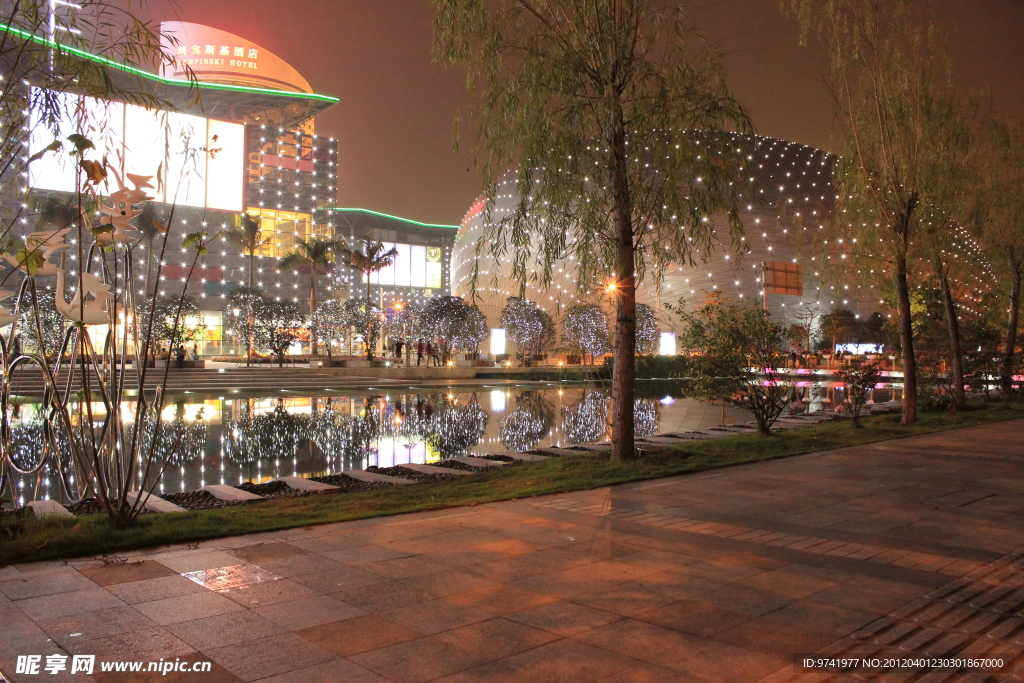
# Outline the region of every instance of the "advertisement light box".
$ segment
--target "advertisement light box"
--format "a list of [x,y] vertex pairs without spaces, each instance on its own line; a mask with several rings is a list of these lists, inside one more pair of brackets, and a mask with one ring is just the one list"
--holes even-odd
[[[36,155],[57,139],[64,144],[63,151],[47,152],[29,165],[29,183],[33,189],[74,193],[85,178],[78,172],[76,160],[68,155],[72,145],[66,139],[75,132],[89,139],[96,147],[85,155],[97,161],[104,158],[120,172],[153,176],[155,186],[158,175],[164,179],[162,186],[150,191],[156,201],[186,206],[239,212],[243,210],[244,182],[244,126],[180,113],[149,110],[139,106],[62,93],[47,93],[47,97],[59,106],[63,116],[52,126],[45,125],[37,105],[30,110],[29,154]],[[32,99],[36,103],[40,99],[35,88]],[[110,192],[117,188],[112,178]]]

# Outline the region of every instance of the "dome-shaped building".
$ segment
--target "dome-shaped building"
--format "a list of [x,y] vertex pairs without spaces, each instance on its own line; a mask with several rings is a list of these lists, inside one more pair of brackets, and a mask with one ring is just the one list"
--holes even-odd
[[[742,196],[741,218],[745,231],[733,249],[732,233],[723,218],[715,219],[714,250],[709,254],[695,253],[694,264],[673,263],[659,271],[651,264],[638,287],[637,302],[649,305],[657,312],[662,333],[674,332],[680,321],[663,304],[683,305],[687,311],[696,309],[713,293],[766,306],[775,319],[785,324],[812,321],[807,306],[822,314],[840,306],[865,316],[877,309],[877,300],[853,280],[836,285],[833,277],[824,278],[823,259],[830,259],[821,242],[826,220],[834,207],[833,156],[812,147],[759,136],[737,136],[749,155],[754,178],[748,196]],[[485,244],[478,254],[477,243],[485,228],[487,201],[483,196],[474,203],[461,222],[452,257],[452,285],[454,294],[470,299],[474,264],[478,270],[475,298],[492,328],[499,327],[499,316],[508,296],[519,295],[520,283],[511,276],[511,258],[494,258]],[[551,285],[545,288],[537,281],[526,282],[526,295],[559,321],[567,307],[577,303],[601,301],[603,291],[579,292],[570,260],[558,264]],[[517,206],[516,176],[512,172],[501,181],[488,218],[497,222]]]

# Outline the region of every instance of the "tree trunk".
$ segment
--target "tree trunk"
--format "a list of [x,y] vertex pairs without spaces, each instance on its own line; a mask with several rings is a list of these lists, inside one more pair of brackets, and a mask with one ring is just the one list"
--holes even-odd
[[[317,306],[317,291],[316,264],[311,264],[311,277],[310,312],[310,318],[315,314]],[[317,336],[314,328],[310,325],[311,354],[314,358],[318,356],[318,349]]]
[[955,301],[953,299],[947,272],[943,266],[939,263],[940,282],[941,286],[949,336],[951,358],[954,378],[954,399],[958,407],[966,404],[966,395],[964,387],[963,355],[961,345],[961,339]]
[[1000,375],[1001,395],[1006,402],[1012,398],[1013,364],[1017,339],[1017,331],[1019,320],[1019,314],[1021,290],[1021,275],[1018,271],[1011,285],[1010,303],[1006,337],[1005,337],[1001,362]]
[[153,249],[153,240],[149,240],[146,256],[146,268],[145,291],[144,293],[145,297],[155,296],[155,292],[151,291],[152,281]]
[[249,263],[247,281],[247,288],[251,291],[253,288],[253,275],[255,254],[254,251],[249,253],[248,257]]
[[903,413],[902,420],[904,424],[916,424],[917,379],[916,374],[916,360],[913,344],[913,333],[909,291],[907,277],[907,261],[905,254],[896,258],[896,278],[900,335],[903,357],[904,387]]
[[635,270],[631,196],[628,181],[625,142],[625,130],[620,110],[612,127],[609,141],[612,152],[610,173],[613,199],[611,218],[615,244],[615,287],[616,313],[613,359],[612,388],[612,441],[611,460],[620,462],[634,459],[634,396],[636,317],[635,310]]

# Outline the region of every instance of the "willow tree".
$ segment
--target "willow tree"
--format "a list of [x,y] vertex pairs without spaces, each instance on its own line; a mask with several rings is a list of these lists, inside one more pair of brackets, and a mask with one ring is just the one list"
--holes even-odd
[[963,100],[951,91],[930,97],[924,104],[928,115],[922,118],[930,133],[925,137],[924,157],[929,160],[922,170],[923,185],[926,189],[927,204],[923,208],[923,258],[929,263],[943,307],[949,346],[949,357],[952,373],[953,409],[966,404],[962,334],[960,328],[960,310],[963,299],[970,296],[973,272],[981,265],[975,245],[965,244],[967,233],[964,226],[971,212],[978,172],[977,107],[972,101]]
[[1002,398],[1007,400],[1011,399],[1019,328],[1022,283],[1024,279],[1024,125],[1000,121],[993,123],[985,141],[982,159],[977,206],[974,216],[974,225],[987,258],[997,274],[996,281],[1007,300],[1008,314],[1002,348],[999,372]]
[[[616,344],[613,374],[613,459],[634,458],[633,400],[635,339],[635,291],[646,267],[691,260],[696,249],[711,250],[715,214],[725,214],[737,241],[742,232],[736,208],[747,177],[731,131],[750,131],[749,117],[727,88],[719,54],[708,49],[684,15],[686,3],[670,0],[435,0],[435,52],[442,62],[467,67],[470,90],[479,88],[477,157],[492,204],[499,177],[510,165],[518,165],[518,204],[499,220],[491,220],[490,203],[477,249],[511,262],[513,275],[524,283],[529,275],[547,286],[559,265],[573,269],[581,291],[598,284],[614,291]],[[536,260],[539,272],[526,272]]]
[[785,0],[801,24],[803,38],[816,34],[825,46],[829,61],[829,84],[837,115],[837,145],[835,229],[847,240],[843,247],[872,259],[895,296],[904,373],[903,423],[916,423],[918,382],[911,305],[910,282],[921,273],[914,272],[915,246],[925,240],[931,211],[940,208],[935,180],[950,172],[951,157],[935,144],[935,134],[950,124],[946,107],[952,94],[943,82],[941,65],[935,49],[935,28],[903,0]]

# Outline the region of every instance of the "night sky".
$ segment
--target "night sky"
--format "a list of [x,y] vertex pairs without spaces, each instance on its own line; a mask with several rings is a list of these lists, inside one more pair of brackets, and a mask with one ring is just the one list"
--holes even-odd
[[[430,54],[432,13],[428,0],[247,0],[238,3],[219,0],[151,0],[144,13],[154,19],[190,21],[215,27],[249,38],[286,60],[307,78],[316,92],[341,97],[340,103],[318,118],[318,132],[339,140],[339,206],[368,208],[428,222],[458,223],[482,186],[472,167],[471,135],[464,135],[462,152],[453,153],[453,122],[456,112],[469,106],[461,72],[433,65]],[[832,112],[822,81],[822,60],[818,50],[798,47],[794,21],[779,14],[779,0],[726,0],[704,3],[695,17],[707,39],[722,46],[732,89],[752,113],[758,133],[828,149]],[[1020,118],[1024,101],[1024,4],[1021,0],[941,0],[932,4],[950,38],[948,48],[959,84],[972,89],[990,88],[1002,113]]]

